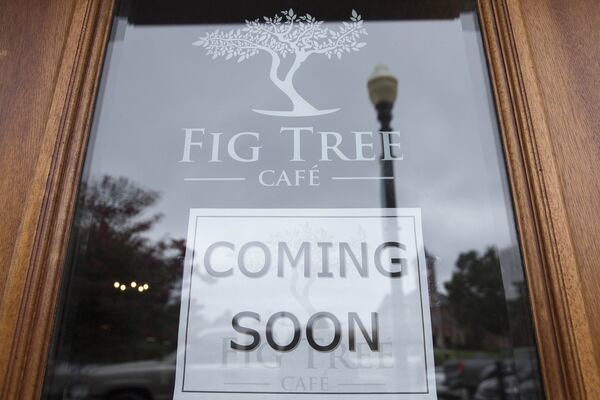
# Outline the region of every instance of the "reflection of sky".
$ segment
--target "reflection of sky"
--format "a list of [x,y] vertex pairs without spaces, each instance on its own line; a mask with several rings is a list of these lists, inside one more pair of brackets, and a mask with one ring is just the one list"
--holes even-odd
[[[112,41],[94,126],[95,133],[87,168],[92,176],[107,174],[127,177],[145,187],[160,191],[162,196],[155,210],[165,215],[150,234],[154,237],[185,237],[189,208],[202,207],[307,207],[377,207],[381,205],[380,184],[375,181],[331,181],[330,176],[379,175],[379,162],[316,162],[320,154],[318,135],[307,137],[303,147],[304,162],[290,163],[291,137],[279,134],[281,126],[312,126],[317,131],[335,131],[344,135],[342,150],[353,156],[353,131],[377,130],[378,124],[366,91],[366,81],[376,63],[385,62],[399,79],[399,89],[392,126],[401,132],[404,160],[395,162],[395,170],[398,207],[421,207],[426,250],[439,257],[437,268],[439,283],[448,280],[458,253],[473,249],[481,250],[490,245],[506,247],[512,244],[497,141],[496,121],[492,109],[480,40],[470,15],[457,20],[439,21],[367,22],[367,46],[338,60],[315,55],[308,59],[296,75],[295,85],[300,93],[318,108],[342,108],[337,113],[311,118],[278,118],[255,114],[251,109],[288,109],[287,100],[268,78],[269,57],[262,53],[240,64],[222,59],[212,60],[203,49],[190,45],[196,38],[218,26],[118,26],[118,39]],[[223,139],[242,131],[260,132],[262,149],[259,163],[238,163],[226,159],[221,163],[207,163],[210,148],[194,152],[196,163],[182,165],[183,129],[192,127],[224,133]],[[320,167],[321,187],[264,188],[257,183],[257,174],[264,169],[308,169],[316,164]],[[241,182],[184,182],[183,177],[244,176],[248,180]]]

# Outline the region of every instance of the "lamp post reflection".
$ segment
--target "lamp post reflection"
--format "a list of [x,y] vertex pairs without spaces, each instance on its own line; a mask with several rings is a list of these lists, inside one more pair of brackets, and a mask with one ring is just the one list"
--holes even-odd
[[[385,133],[392,131],[391,125],[393,105],[397,97],[397,92],[398,82],[396,78],[389,70],[388,66],[383,64],[377,64],[367,83],[369,97],[376,110],[378,120],[380,123],[381,149],[381,153],[382,204],[384,208],[391,209],[396,209],[396,202],[393,161],[393,150],[390,145],[388,157],[387,158],[385,148],[386,146]],[[393,238],[397,238],[397,227],[395,223],[390,232]],[[393,263],[399,263],[399,259],[394,259]]]
[[377,118],[381,125],[380,131],[382,146],[381,168],[382,174],[383,204],[385,208],[395,208],[396,204],[393,161],[384,157],[384,132],[388,132],[392,131],[391,125],[392,113],[392,109],[397,96],[397,90],[398,82],[394,75],[391,74],[387,65],[381,64],[377,64],[367,83],[370,100],[371,100],[377,112]]
[[[386,158],[386,132],[391,132],[392,109],[397,96],[398,81],[391,73],[386,65],[377,64],[367,83],[369,97],[377,113],[377,118],[380,124],[381,148],[381,174],[382,206],[386,209],[396,209],[396,204],[393,160],[392,148]],[[389,240],[398,241],[398,226],[395,218],[387,218],[382,227],[384,235]],[[394,332],[401,332],[403,321],[410,320],[409,310],[405,307],[399,309],[397,314],[393,320]],[[397,285],[392,285],[390,289],[390,301],[394,304],[401,304],[404,296],[403,289]],[[393,355],[395,359],[406,359],[410,357],[408,346],[393,346]],[[392,264],[401,268],[400,258],[392,258]],[[407,272],[401,270],[402,275]]]

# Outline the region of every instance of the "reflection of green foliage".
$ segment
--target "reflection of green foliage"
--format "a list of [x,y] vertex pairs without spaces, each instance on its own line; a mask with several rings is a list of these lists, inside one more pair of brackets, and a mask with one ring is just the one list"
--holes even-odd
[[510,318],[511,335],[514,347],[530,347],[535,346],[532,332],[533,332],[531,317],[531,312],[528,303],[528,289],[524,281],[515,281],[513,284],[518,294],[516,297],[507,301],[508,310],[508,314]]
[[435,365],[442,365],[450,360],[457,360],[474,359],[479,358],[486,357],[490,359],[499,359],[504,355],[500,352],[473,350],[448,349],[434,348],[434,357]]
[[448,294],[448,300],[451,313],[465,331],[467,335],[469,347],[479,347],[483,346],[482,340],[485,333],[501,336],[508,335],[507,311],[501,274],[500,263],[497,253],[493,248],[489,248],[484,254],[480,255],[475,250],[460,254],[456,262],[457,269],[452,276],[451,280],[444,284]]
[[[80,205],[74,228],[75,232],[70,270],[70,284],[67,295],[61,341],[67,354],[62,355],[72,361],[87,362],[113,362],[155,358],[175,349],[179,311],[178,301],[173,301],[175,291],[179,289],[182,263],[185,246],[185,240],[153,241],[144,236],[160,218],[159,214],[148,215],[146,210],[155,204],[159,197],[157,192],[145,190],[123,178],[114,178],[106,176],[83,187]],[[132,281],[150,284],[150,289],[142,294],[129,286]],[[115,281],[127,283],[127,290],[121,291],[112,287]]]

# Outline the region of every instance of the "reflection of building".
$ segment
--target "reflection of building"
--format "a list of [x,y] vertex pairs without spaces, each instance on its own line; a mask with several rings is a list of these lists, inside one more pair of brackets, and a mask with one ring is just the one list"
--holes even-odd
[[451,316],[447,298],[448,297],[438,291],[436,273],[435,267],[436,257],[425,250],[427,271],[429,293],[431,310],[431,316],[433,343],[435,347],[442,348],[462,347],[466,342],[466,337],[465,333],[460,327],[456,320]]
[[438,299],[437,303],[431,307],[432,331],[434,346],[440,348],[448,348],[463,347],[466,343],[466,336],[464,330],[460,328],[459,324],[451,315],[448,303],[447,296],[437,293]]
[[519,290],[525,284],[523,271],[518,248],[514,247],[508,247],[498,250],[498,256],[501,267],[504,288],[506,292],[505,295],[507,300],[516,299],[523,294]]

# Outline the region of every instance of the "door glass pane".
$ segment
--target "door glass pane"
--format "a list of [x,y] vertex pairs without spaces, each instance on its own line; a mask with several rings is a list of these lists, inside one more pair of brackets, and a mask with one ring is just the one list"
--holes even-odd
[[102,77],[71,236],[42,398],[47,399],[360,399],[543,399],[528,299],[498,127],[475,5],[471,1],[445,0],[423,2],[371,1],[291,1],[201,2],[121,1],[117,6]]

